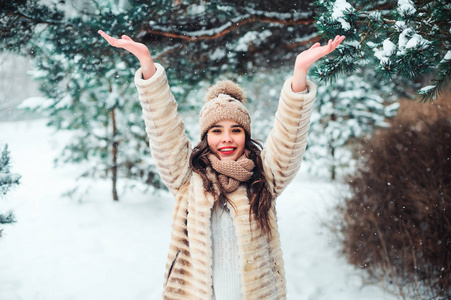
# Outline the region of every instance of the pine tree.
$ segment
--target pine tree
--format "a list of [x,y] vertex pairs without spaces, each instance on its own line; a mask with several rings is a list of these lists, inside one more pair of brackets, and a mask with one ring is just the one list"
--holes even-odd
[[308,146],[304,159],[309,162],[311,170],[319,172],[321,168],[327,168],[332,180],[336,179],[338,170],[349,167],[353,159],[348,147],[354,142],[371,134],[376,127],[388,127],[387,118],[394,117],[400,104],[394,101],[395,97],[388,95],[396,88],[389,86],[374,88],[375,83],[370,82],[373,74],[355,74],[350,76],[338,75],[337,79],[329,86],[323,85],[318,87],[318,94],[312,114]]
[[[63,6],[48,7],[36,0],[23,0],[8,5],[0,15],[3,24],[9,24],[10,28],[2,28],[2,50],[8,49],[30,54],[34,59],[38,70],[35,75],[41,81],[41,89],[48,99],[37,105],[32,105],[34,109],[47,112],[49,116],[49,125],[62,129],[74,130],[75,136],[67,146],[60,161],[77,163],[89,161],[89,166],[83,174],[90,177],[110,177],[113,183],[113,198],[118,199],[116,184],[118,178],[132,178],[159,186],[154,164],[150,157],[142,122],[142,114],[132,80],[139,63],[132,55],[109,46],[97,33],[97,29],[103,29],[116,37],[125,34],[148,45],[156,61],[163,61],[181,110],[190,110],[201,105],[204,100],[193,101],[189,95],[219,77],[233,75],[251,77],[258,71],[281,69],[282,63],[291,68],[295,55],[304,47],[320,38],[315,32],[313,13],[306,1],[268,1],[264,5],[258,1],[238,3],[227,1],[190,1],[148,1],[132,0],[127,3],[119,1],[83,2],[83,8],[73,16],[65,16]],[[23,30],[29,41],[21,38],[21,34],[11,34],[14,27]]]
[[13,51],[25,55],[29,55],[31,50],[28,43],[36,38],[36,27],[49,25],[53,24],[57,26],[65,26],[68,24],[64,22],[64,12],[55,5],[50,6],[42,3],[40,0],[17,0],[13,1],[1,1],[0,18],[0,52],[5,51]]
[[[112,195],[114,200],[119,201],[117,185],[118,178],[126,178],[140,181],[161,189],[162,184],[157,176],[155,166],[150,159],[150,152],[143,127],[143,122],[141,108],[136,98],[136,89],[132,82],[133,75],[132,56],[127,56],[123,60],[117,55],[105,59],[101,66],[94,66],[100,59],[96,57],[84,57],[80,55],[70,58],[63,55],[58,55],[58,51],[53,44],[48,44],[44,38],[34,44],[35,54],[44,58],[35,62],[38,71],[34,73],[35,78],[41,82],[41,90],[49,99],[37,104],[33,99],[31,104],[24,102],[21,106],[46,113],[49,118],[49,126],[55,127],[59,130],[71,130],[73,135],[57,162],[72,163],[82,163],[85,168],[80,177],[99,178],[110,178],[112,182]],[[68,192],[69,196],[80,187],[76,186],[73,190]],[[63,80],[66,84],[60,85]],[[44,35],[53,33],[45,32]]]
[[[164,61],[171,78],[177,78],[175,83],[183,82],[195,88],[198,83],[205,80],[212,81],[222,74],[229,73],[250,76],[259,71],[278,69],[290,62],[290,66],[299,51],[321,39],[315,28],[313,1],[294,1],[286,0],[250,1],[240,2],[224,0],[220,1],[140,0],[118,1],[108,0],[101,3],[86,1],[76,17],[66,17],[62,6],[47,6],[38,0],[24,0],[8,4],[0,14],[3,24],[9,24],[2,31],[2,50],[19,50],[36,55],[31,43],[25,42],[34,40],[39,37],[33,34],[39,24],[39,35],[44,31],[54,32],[53,37],[46,41],[60,46],[64,43],[62,54],[68,57],[72,57],[79,53],[83,58],[93,56],[109,58],[118,49],[110,49],[98,37],[97,30],[102,29],[114,36],[127,34],[137,41],[146,43],[157,61]],[[22,30],[27,38],[23,37]],[[120,57],[128,55],[124,53]]]
[[335,52],[336,56],[325,59],[321,67],[316,70],[317,75],[327,81],[331,81],[340,73],[348,73],[357,69],[363,64],[368,68],[376,70],[378,76],[386,81],[403,79],[410,79],[410,86],[415,82],[426,82],[427,85],[418,90],[422,101],[435,99],[444,85],[448,84],[451,76],[451,33],[449,29],[449,21],[451,17],[451,6],[447,0],[427,1],[399,0],[365,1],[357,0],[349,1],[343,0],[329,1],[321,0],[317,2],[319,8],[317,26],[323,36],[330,38],[338,34],[346,35],[346,44]]
[[[4,198],[9,191],[15,186],[19,185],[20,177],[19,175],[10,172],[10,158],[8,148],[6,144],[0,156],[0,198]],[[12,212],[8,212],[4,214],[0,213],[0,224],[9,224],[15,222],[15,218]],[[1,238],[3,229],[0,229],[0,236]]]

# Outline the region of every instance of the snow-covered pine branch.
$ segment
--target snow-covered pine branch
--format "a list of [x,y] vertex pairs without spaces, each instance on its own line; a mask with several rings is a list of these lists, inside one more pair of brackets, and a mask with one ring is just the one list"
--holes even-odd
[[[10,153],[8,149],[8,145],[6,144],[3,149],[0,155],[0,198],[2,198],[14,187],[20,184],[20,180],[21,176],[10,171]],[[8,224],[16,222],[14,216],[12,212],[2,213],[0,210],[0,224]],[[0,229],[0,237],[1,237],[3,229]]]
[[8,149],[8,145],[5,145],[2,151],[0,158],[0,196],[4,196],[12,187],[19,184],[19,179],[20,181],[21,176],[17,174],[11,173],[10,168],[10,153]]
[[408,0],[369,2],[340,0],[319,2],[322,11],[317,23],[318,28],[324,37],[328,38],[342,33],[348,37],[343,44],[342,49],[350,48],[350,51],[337,51],[335,57],[325,60],[317,73],[326,81],[332,81],[336,76],[335,72],[342,72],[347,69],[354,70],[356,66],[363,68],[374,68],[381,79],[390,80],[409,80],[407,90],[412,90],[416,82],[421,82],[429,88],[418,88],[418,92],[421,96],[421,101],[432,100],[439,94],[442,86],[449,83],[451,72],[450,64],[445,58],[449,50],[449,42],[451,35],[449,28],[449,20],[451,16],[451,7],[445,0],[431,1],[416,1]]
[[169,27],[165,24],[161,25],[150,22],[147,28],[137,36],[141,39],[148,38],[148,35],[162,36],[179,39],[190,41],[209,40],[216,39],[232,31],[249,23],[268,23],[279,24],[287,26],[291,26],[303,24],[311,24],[315,21],[311,16],[306,18],[298,18],[286,19],[276,16],[254,15],[249,14],[238,16],[220,25],[213,28],[190,31],[188,30],[177,30],[177,26]]

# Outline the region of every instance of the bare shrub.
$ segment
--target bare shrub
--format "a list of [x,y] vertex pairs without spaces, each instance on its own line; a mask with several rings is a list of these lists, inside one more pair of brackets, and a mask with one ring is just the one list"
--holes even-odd
[[387,279],[401,287],[399,291],[404,299],[406,289],[414,298],[425,299],[450,299],[451,270],[451,98],[449,93],[433,104],[403,103],[399,115],[392,120],[390,128],[379,131],[364,144],[359,152],[359,165],[355,174],[348,178],[350,196],[345,199],[339,209],[345,219],[341,231],[343,238],[343,251],[351,263],[367,270],[371,276]]

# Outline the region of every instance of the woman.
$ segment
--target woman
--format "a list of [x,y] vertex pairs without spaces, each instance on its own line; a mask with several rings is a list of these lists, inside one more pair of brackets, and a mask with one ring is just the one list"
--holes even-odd
[[103,32],[98,32],[113,46],[128,50],[140,60],[141,68],[136,72],[135,81],[144,115],[152,153],[162,179],[176,198],[172,226],[172,239],[167,260],[163,299],[214,299],[218,300],[251,299],[286,299],[285,275],[276,217],[275,200],[294,177],[299,169],[306,143],[310,113],[316,94],[316,86],[306,79],[307,70],[315,61],[333,51],[343,40],[344,36],[338,36],[324,47],[317,43],[297,56],[293,77],[287,80],[283,87],[273,129],[267,140],[265,149],[260,151],[259,144],[251,140],[250,117],[242,102],[244,98],[240,87],[229,81],[221,82],[210,89],[200,115],[201,142],[192,150],[182,121],[177,112],[177,105],[170,91],[164,69],[161,65],[154,63],[147,47],[125,36],[120,39],[113,38]]

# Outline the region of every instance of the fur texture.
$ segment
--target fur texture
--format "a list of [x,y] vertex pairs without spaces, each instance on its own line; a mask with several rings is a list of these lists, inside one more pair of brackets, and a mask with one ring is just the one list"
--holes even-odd
[[[167,261],[163,297],[165,299],[190,299],[211,300],[213,296],[212,281],[212,258],[210,220],[214,200],[211,194],[205,193],[201,177],[189,169],[189,156],[191,152],[191,146],[182,121],[177,112],[177,105],[169,89],[164,69],[157,64],[157,73],[147,81],[142,80],[140,69],[136,74],[135,81],[142,106],[153,155],[162,178],[176,198],[173,216],[172,237]],[[244,185],[227,195],[237,208],[229,207],[232,216],[239,247],[242,295],[242,299],[272,299],[276,300],[286,299],[286,283],[276,215],[275,200],[270,211],[270,220],[273,231],[271,238],[260,232],[254,218],[249,219],[249,201]],[[316,93],[316,86],[309,81],[308,85],[310,92],[305,95],[294,94],[291,90],[291,80],[287,80],[282,90],[274,127],[267,141],[266,146],[262,153],[265,174],[275,199],[291,181],[298,171],[306,145],[310,113]]]

